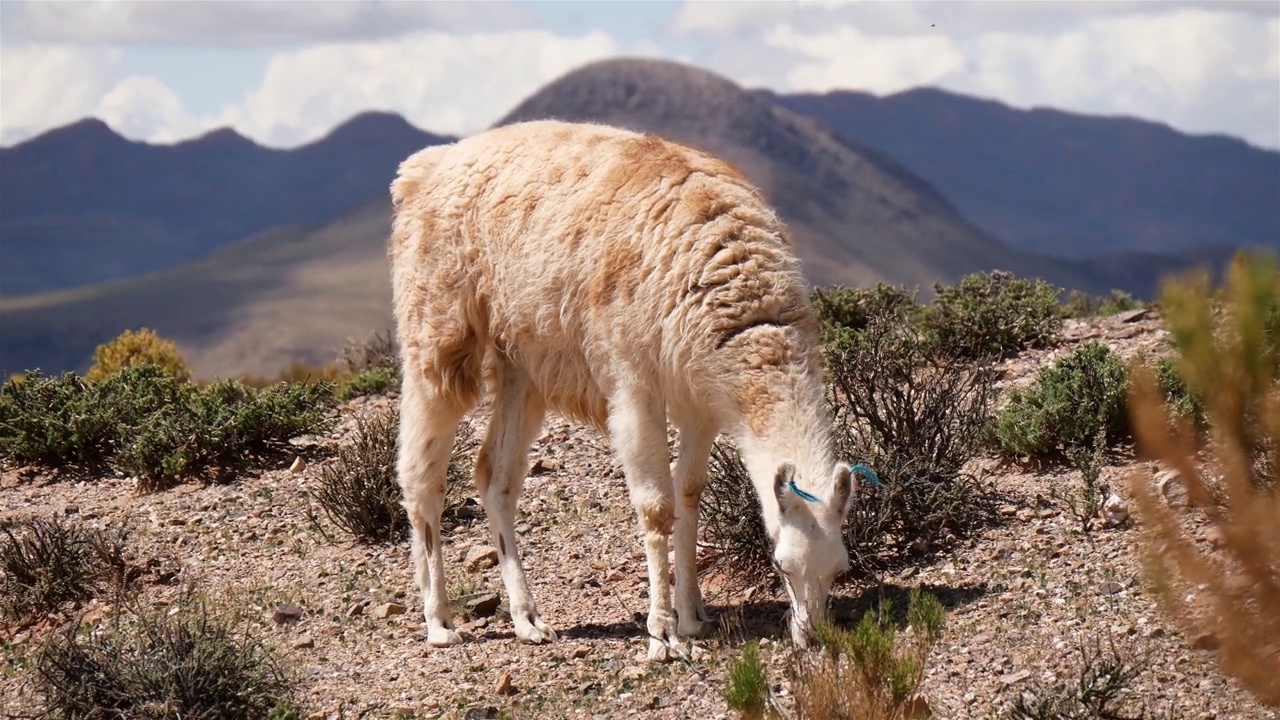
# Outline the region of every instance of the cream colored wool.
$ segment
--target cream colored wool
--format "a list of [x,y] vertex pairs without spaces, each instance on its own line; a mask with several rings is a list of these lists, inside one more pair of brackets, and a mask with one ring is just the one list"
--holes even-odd
[[[704,153],[658,138],[600,125],[540,121],[511,125],[415,153],[403,162],[391,187],[395,216],[388,250],[403,371],[398,477],[412,524],[412,551],[432,645],[460,643],[450,616],[439,536],[446,468],[456,427],[487,387],[493,398],[491,423],[473,474],[489,522],[517,636],[532,643],[556,639],[529,593],[514,533],[515,508],[527,465],[527,452],[548,410],[605,430],[622,465],[644,539],[650,582],[650,659],[660,660],[688,651],[683,640],[710,629],[696,578],[695,546],[698,500],[705,484],[710,446],[722,430],[736,440],[761,501],[766,527],[792,603],[791,633],[800,645],[824,614],[832,578],[848,565],[840,527],[850,506],[853,483],[848,466],[834,461],[823,397],[817,325],[788,230],[756,189],[733,167]],[[680,452],[672,473],[665,429],[668,418],[680,433]],[[668,545],[674,534],[675,604],[668,583]],[[788,488],[792,480],[823,502],[807,503]]]

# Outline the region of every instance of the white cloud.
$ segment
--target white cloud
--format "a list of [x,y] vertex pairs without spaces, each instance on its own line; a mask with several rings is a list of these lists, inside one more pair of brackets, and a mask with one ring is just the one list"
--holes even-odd
[[398,112],[418,126],[440,133],[463,134],[477,131],[492,122],[542,85],[576,66],[619,53],[620,47],[610,36],[598,31],[574,37],[559,36],[544,30],[462,35],[437,33],[421,34],[393,41],[318,45],[278,55],[270,63],[261,85],[250,92],[244,103],[227,111],[220,120],[269,145],[290,145],[314,139],[357,112],[374,109]]
[[130,138],[165,143],[179,141],[200,131],[199,123],[185,113],[181,101],[171,89],[154,78],[145,76],[128,76],[107,93],[98,104],[94,114],[123,136]]
[[[1222,11],[1229,3],[1181,4],[1116,3],[1000,3],[1007,12],[996,26],[1011,28],[1020,24],[1026,29],[954,33],[939,16],[936,28],[920,27],[920,17],[928,18],[929,3],[849,3],[835,9],[871,12],[866,23],[815,24],[809,20],[821,9],[805,3],[796,22],[779,22],[731,35],[718,35],[717,45],[753,48],[763,57],[782,53],[792,61],[778,64],[764,83],[782,91],[864,90],[883,94],[928,85],[999,99],[1016,106],[1045,105],[1084,113],[1130,115],[1161,121],[1187,132],[1226,132],[1270,148],[1280,148],[1280,20],[1274,12]],[[746,14],[752,19],[781,8],[761,3],[689,3],[682,28],[713,27],[712,15]],[[976,3],[949,3],[933,8],[943,15],[971,10],[963,20],[971,26],[993,6]],[[1043,19],[1056,13],[1073,21],[1045,29]],[[732,65],[712,60],[713,69],[732,74]],[[908,34],[913,21],[919,29]],[[1148,13],[1131,12],[1142,6]]]
[[313,42],[391,38],[427,30],[454,32],[483,29],[490,31],[529,26],[532,16],[516,2],[431,2],[420,0],[331,0],[302,3],[283,0],[207,0],[203,1],[71,0],[56,2],[29,0],[3,0],[0,34],[5,40],[99,44],[137,44],[233,47],[298,45]]
[[0,141],[10,144],[53,127],[76,121],[92,114],[99,101],[120,77],[122,53],[116,49],[53,45],[32,45],[7,43],[0,47]]

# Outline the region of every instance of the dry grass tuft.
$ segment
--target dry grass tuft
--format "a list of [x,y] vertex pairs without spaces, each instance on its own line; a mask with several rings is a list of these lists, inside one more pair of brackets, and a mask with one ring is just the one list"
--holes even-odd
[[[1154,374],[1145,368],[1135,372],[1131,404],[1136,438],[1142,450],[1177,471],[1187,491],[1189,506],[1181,510],[1165,503],[1146,473],[1136,473],[1130,485],[1143,529],[1143,555],[1164,607],[1190,634],[1211,636],[1218,645],[1220,665],[1269,705],[1280,706],[1280,501],[1276,481],[1276,450],[1280,437],[1280,385],[1276,381],[1280,321],[1280,280],[1274,259],[1241,255],[1229,269],[1223,309],[1216,308],[1204,274],[1166,284],[1162,301],[1179,356],[1179,368],[1191,389],[1204,399],[1209,425],[1208,438],[1198,437],[1191,423],[1173,418]],[[1216,552],[1198,546],[1186,526],[1196,512],[1203,511],[1222,542]]]

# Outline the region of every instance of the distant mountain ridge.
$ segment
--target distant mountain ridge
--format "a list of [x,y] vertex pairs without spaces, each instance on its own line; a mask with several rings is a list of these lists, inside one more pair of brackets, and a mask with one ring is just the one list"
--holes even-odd
[[819,121],[847,139],[883,151],[937,187],[966,217],[1019,249],[1058,257],[1087,258],[1113,253],[1196,254],[1213,247],[1251,245],[1280,249],[1280,152],[1259,148],[1232,137],[1185,135],[1163,124],[1131,118],[1091,116],[1044,108],[1020,110],[1001,103],[934,89],[918,89],[881,97],[855,91],[784,95],[758,90],[762,97]]
[[398,162],[418,148],[454,139],[418,130],[398,115],[372,112],[355,116],[313,143],[286,150],[263,147],[227,128],[172,145],[155,145],[126,140],[99,120],[85,120],[48,132],[0,152],[0,244],[6,261],[0,264],[0,295],[10,296],[65,289],[74,286],[129,277],[194,260],[219,247],[274,227],[312,225],[337,218],[384,194]]
[[[0,152],[0,296],[0,353],[0,371],[36,368],[49,372],[85,368],[95,346],[129,327],[149,326],[178,342],[199,375],[273,374],[294,361],[321,362],[332,359],[342,341],[391,326],[385,246],[391,215],[388,187],[399,161],[422,146],[453,140],[416,129],[398,116],[367,112],[345,123],[318,142],[288,150],[266,149],[228,129],[168,147],[132,143],[97,121],[83,121]],[[935,281],[953,281],[970,272],[1000,268],[1098,294],[1117,287],[1148,297],[1164,273],[1203,263],[1218,265],[1243,241],[1235,234],[1176,253],[1126,246],[1081,260],[1062,260],[1016,247],[973,215],[919,167],[942,172],[908,153],[909,161],[846,128],[837,130],[811,115],[787,109],[788,97],[750,90],[700,68],[666,61],[618,59],[596,62],[565,74],[517,104],[497,125],[543,117],[611,123],[704,147],[736,164],[765,192],[793,231],[812,282],[866,284],[880,280],[931,290]],[[1068,164],[1054,169],[1050,184],[1106,185]],[[973,181],[996,189],[988,203],[1000,211],[998,166],[976,168]],[[1019,206],[1025,196],[1011,191],[1002,217],[1019,218],[1035,209]],[[828,112],[828,100],[800,102],[807,113]],[[58,287],[59,291],[24,295],[23,287]],[[1140,196],[1130,199],[1139,209],[1159,206]]]

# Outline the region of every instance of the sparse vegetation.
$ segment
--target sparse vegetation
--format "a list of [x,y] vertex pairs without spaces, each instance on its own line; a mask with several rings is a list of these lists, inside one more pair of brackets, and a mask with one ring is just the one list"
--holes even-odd
[[173,613],[163,607],[131,614],[91,630],[75,622],[48,637],[35,655],[33,673],[36,690],[43,697],[48,715],[72,718],[128,717],[143,720],[173,720],[177,718],[220,719],[297,716],[296,675],[234,612],[214,609],[206,598],[192,597],[175,604]]
[[826,357],[839,455],[868,461],[884,483],[879,488],[864,482],[845,531],[854,573],[866,573],[940,546],[979,525],[989,509],[989,494],[981,479],[964,470],[968,462],[980,452],[994,397],[994,374],[988,360],[955,357],[948,349],[932,342],[906,320],[911,307],[903,303],[884,303],[866,317],[862,329],[847,328],[827,344]]
[[1063,322],[1058,299],[1060,290],[1039,279],[1024,279],[1003,271],[970,274],[955,285],[935,285],[936,299],[925,310],[922,320],[925,331],[948,355],[969,359],[984,358],[999,359],[1008,357],[1028,347],[1048,347],[1057,343]]
[[1058,681],[1050,685],[1039,685],[1019,695],[1005,716],[1011,720],[1142,720],[1147,717],[1146,711],[1127,708],[1132,682],[1146,669],[1142,664],[1130,662],[1112,642],[1104,652],[1096,638],[1091,644],[1080,643],[1077,647],[1080,659],[1074,682]]
[[[401,503],[401,491],[396,479],[397,446],[399,428],[397,411],[388,411],[369,418],[359,418],[353,442],[339,448],[337,459],[319,469],[320,486],[316,497],[327,517],[337,526],[360,542],[371,543],[395,543],[407,538],[410,525],[407,514]],[[455,440],[448,471],[446,496],[466,484],[469,473],[467,457],[474,444],[470,426],[462,422]],[[445,514],[461,504],[460,500],[446,503]]]
[[766,670],[760,656],[758,642],[753,641],[744,645],[740,656],[732,661],[728,669],[724,697],[727,705],[732,709],[738,711],[744,720],[759,720],[765,717],[765,712],[768,708],[769,684]]
[[[1214,639],[1222,669],[1236,677],[1264,703],[1280,707],[1280,623],[1280,494],[1276,480],[1276,454],[1280,439],[1280,385],[1277,381],[1277,309],[1280,305],[1280,278],[1274,257],[1241,255],[1230,266],[1223,294],[1225,307],[1217,309],[1205,275],[1187,277],[1164,286],[1162,301],[1187,387],[1203,400],[1208,423],[1208,443],[1201,443],[1191,423],[1176,421],[1155,373],[1145,367],[1137,371],[1131,393],[1132,415],[1139,448],[1176,470],[1192,506],[1182,511],[1164,502],[1145,473],[1135,473],[1130,486],[1144,530],[1142,546],[1149,573],[1164,608],[1190,632]],[[1201,508],[1221,541],[1217,551],[1198,546],[1186,523]],[[1197,457],[1202,446],[1206,457],[1202,466]]]
[[124,589],[129,569],[125,556],[128,533],[118,528],[102,530],[69,523],[56,515],[20,523],[16,527],[0,526],[0,616],[25,624],[56,611],[66,603],[76,603]]
[[1063,316],[1069,318],[1084,318],[1113,315],[1135,309],[1142,305],[1128,293],[1121,290],[1112,290],[1108,296],[1093,296],[1077,290],[1072,290],[1067,296],[1062,305],[1061,311]]
[[1011,456],[1045,459],[1061,459],[1082,448],[1088,448],[1100,434],[1107,447],[1129,437],[1126,401],[1128,369],[1123,361],[1105,345],[1091,340],[1081,345],[1049,367],[1041,369],[1031,388],[1013,391],[995,424],[994,437],[1001,449]]
[[930,656],[943,631],[946,616],[941,603],[931,595],[912,589],[908,612],[909,634],[900,635],[891,615],[891,603],[885,600],[875,609],[866,613],[852,631],[827,624],[821,628],[819,639],[824,651],[793,657],[791,673],[795,687],[796,711],[798,719],[897,720],[917,716],[917,692]]
[[1068,488],[1065,493],[1065,500],[1075,519],[1080,522],[1082,532],[1087,534],[1091,531],[1093,521],[1097,518],[1110,493],[1109,485],[1100,481],[1102,467],[1105,460],[1105,436],[1099,433],[1090,447],[1074,447],[1069,450],[1070,459],[1080,475],[1080,484]]
[[332,389],[325,385],[279,384],[257,391],[235,381],[223,380],[205,386],[181,382],[156,365],[140,365],[92,384],[72,374],[43,379],[30,372],[22,383],[8,382],[0,392],[0,459],[55,469],[74,467],[89,470],[105,465],[140,479],[143,489],[153,489],[183,477],[226,477],[257,464],[295,436],[322,431],[328,424],[326,412],[332,403]]
[[713,553],[711,564],[729,587],[740,590],[755,586],[773,589],[779,586],[780,580],[772,564],[772,547],[765,530],[761,507],[746,468],[736,448],[729,443],[720,441],[713,446],[710,457],[708,482],[700,500],[701,522]]
[[109,343],[98,345],[94,353],[92,364],[84,378],[89,381],[101,381],[125,370],[145,365],[156,365],[180,383],[189,380],[190,376],[186,361],[174,343],[161,337],[151,329],[142,328],[137,331],[127,330]]

